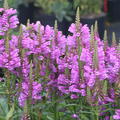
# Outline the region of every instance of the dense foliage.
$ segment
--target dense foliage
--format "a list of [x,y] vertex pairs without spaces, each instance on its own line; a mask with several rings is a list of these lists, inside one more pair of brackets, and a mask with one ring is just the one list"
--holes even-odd
[[30,24],[28,20],[27,26],[21,24],[19,33],[14,34],[12,31],[16,29],[19,23],[18,19],[16,15],[16,10],[10,8],[9,10],[5,5],[5,8],[0,8],[0,66],[4,72],[4,76],[1,77],[0,88],[0,120],[11,120],[9,119],[18,120],[18,119],[25,120],[31,119],[32,120],[70,120],[74,119],[79,120],[105,120],[120,119],[120,93],[119,89],[120,85],[120,46],[116,45],[115,36],[113,33],[113,44],[109,47],[107,43],[106,31],[104,41],[100,40],[97,30],[97,25],[91,27],[91,32],[86,25],[81,25],[79,17],[79,9],[77,12],[76,23],[72,23],[69,29],[70,35],[64,36],[61,31],[58,31],[56,22],[54,28],[49,26],[44,26],[38,21],[34,24],[35,23]]
[[103,0],[73,0],[74,8],[77,9],[75,8],[80,7],[81,15],[84,16],[93,16],[98,15],[102,12]]

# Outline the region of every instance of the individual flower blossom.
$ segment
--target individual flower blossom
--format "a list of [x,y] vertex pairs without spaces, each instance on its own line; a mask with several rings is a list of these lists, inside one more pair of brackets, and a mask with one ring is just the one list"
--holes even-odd
[[[80,79],[79,78],[79,73],[78,66],[73,66],[74,68],[72,68],[71,73],[71,84],[78,84]],[[75,67],[77,69],[74,69]]]
[[69,32],[74,33],[76,32],[76,27],[74,23],[72,23],[68,30]]
[[22,70],[21,70],[23,78],[25,81],[29,79],[30,65],[27,57],[26,56],[22,58],[22,66],[21,64]]
[[105,64],[105,55],[104,51],[103,46],[99,46],[101,47],[98,46],[98,70],[94,72],[96,73],[96,75],[99,79],[100,80],[106,80],[104,79],[108,78],[107,71]]
[[81,91],[80,91],[78,87],[77,89],[77,85],[72,85],[69,87],[69,91],[75,93],[81,93]]
[[92,88],[95,84],[96,80],[96,78],[94,73],[91,73],[91,74],[87,80],[87,85]]
[[76,48],[76,37],[74,36],[68,36],[67,38],[66,45],[67,45],[69,50],[72,48]]
[[40,21],[38,21],[33,25],[33,29],[37,32],[41,32],[39,34],[43,35],[44,33],[44,27],[45,26],[41,25]]
[[90,49],[84,48],[82,48],[82,50],[80,58],[81,61],[85,62],[85,64],[90,65],[92,64],[92,55],[89,50]]
[[[76,114],[72,114],[72,118],[75,119],[76,119],[80,117]],[[79,120],[80,120],[81,119],[79,119]]]
[[56,59],[60,57],[61,56],[61,52],[60,49],[56,47],[56,49],[55,47],[51,53],[51,59]]
[[20,65],[20,59],[19,54],[18,56],[19,50],[18,49],[15,49],[11,50],[10,54],[8,54],[5,52],[4,51],[1,55],[0,53],[0,66],[4,68],[7,68],[11,71],[15,69],[16,68],[20,67],[21,63]]
[[15,49],[11,51],[10,54],[10,61],[8,57],[9,64],[8,67],[9,65],[8,69],[11,70],[9,69],[14,70],[12,69],[17,68],[21,66],[19,54],[19,50],[17,49]]
[[5,48],[4,44],[5,40],[4,39],[0,39],[0,54],[4,52]]
[[105,120],[110,120],[110,118],[111,117],[107,116],[106,115]]
[[41,76],[45,76],[47,67],[44,62],[41,64],[41,69],[40,74]]
[[4,79],[0,77],[0,82],[4,81],[2,80]]
[[113,119],[118,120],[120,119],[120,109],[116,109],[115,111],[115,115],[113,115]]
[[57,36],[58,44],[57,43],[58,49],[59,47],[61,51],[64,52],[65,52],[66,48],[67,39],[65,35],[62,35],[62,32],[58,32]]
[[52,71],[52,72],[56,73],[57,71],[57,69],[55,65],[51,63],[49,66]]
[[29,37],[25,37],[24,39],[23,37],[22,43],[23,47],[27,49],[30,49],[31,51],[35,49],[38,44],[38,41],[34,39],[32,39]]
[[104,97],[105,101],[113,103],[115,101],[109,97],[105,96],[107,97]]
[[9,23],[9,27],[12,28],[16,28],[19,23],[18,19],[16,15],[15,15],[11,17],[10,16]]
[[9,43],[12,49],[13,48],[18,48],[18,36],[14,35],[12,35],[11,37],[11,41],[10,39]]
[[57,81],[58,89],[63,93],[68,94],[69,92],[69,88],[68,90],[69,87],[69,83],[70,85],[69,78],[68,80],[64,74],[60,74],[58,77]]
[[29,82],[23,82],[22,85],[22,91],[21,91],[18,99],[19,103],[19,104],[22,108],[25,104],[25,101],[29,99],[29,97],[32,97],[32,101],[33,103],[37,100],[41,100],[42,99],[41,95],[42,87],[40,83],[34,81],[32,84],[32,96],[29,96],[30,89],[29,86]]
[[51,28],[48,24],[45,28],[45,32],[44,36],[46,40],[52,40],[54,36],[54,30],[52,26]]
[[87,25],[85,25],[81,27],[81,38],[83,46],[89,48],[90,46],[90,31]]

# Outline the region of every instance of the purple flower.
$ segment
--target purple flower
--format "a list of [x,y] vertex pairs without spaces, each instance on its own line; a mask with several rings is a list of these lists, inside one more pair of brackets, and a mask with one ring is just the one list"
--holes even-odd
[[113,115],[113,119],[118,120],[120,119],[120,109],[116,109],[115,111],[115,115]]
[[[22,85],[22,91],[20,93],[18,100],[19,101],[19,105],[23,107],[25,105],[25,101],[30,97],[31,97],[30,95],[29,97],[30,88],[29,87],[29,83],[27,82],[23,82]],[[32,87],[32,99],[34,104],[35,99],[36,100],[41,100],[41,94],[42,88],[41,84],[37,82],[33,82]]]
[[80,117],[76,114],[72,114],[72,118],[75,119]]

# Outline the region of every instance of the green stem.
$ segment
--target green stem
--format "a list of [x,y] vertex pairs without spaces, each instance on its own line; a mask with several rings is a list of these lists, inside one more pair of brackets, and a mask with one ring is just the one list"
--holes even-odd
[[11,97],[11,92],[10,79],[10,74],[8,70],[5,71],[6,80],[7,78],[6,82],[7,86],[8,98],[8,108],[10,111],[10,106],[11,100],[10,95]]
[[57,120],[57,104],[55,102],[55,106],[53,107],[55,107],[54,116],[55,120]]
[[55,91],[54,96],[54,103],[55,101],[54,108],[54,118],[55,120],[59,120],[60,119],[59,116],[59,112],[57,111],[58,105],[56,93]]

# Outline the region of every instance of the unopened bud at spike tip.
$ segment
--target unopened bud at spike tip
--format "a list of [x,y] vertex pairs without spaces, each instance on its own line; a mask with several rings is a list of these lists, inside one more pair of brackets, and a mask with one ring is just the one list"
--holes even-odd
[[95,21],[95,28],[94,29],[95,33],[98,33],[98,23],[99,22]]
[[27,19],[27,25],[28,27],[30,23],[30,19]]
[[58,28],[57,20],[55,20],[54,29],[57,30]]
[[95,37],[94,36],[93,24],[91,27],[91,38]]
[[107,35],[107,30],[104,31],[104,36],[103,41],[104,39],[104,43],[105,49],[107,47],[108,43],[107,38],[108,40]]
[[116,36],[114,31],[112,34],[112,46],[114,46],[115,48],[116,44]]
[[80,11],[78,6],[76,14],[76,20],[75,23],[76,21],[76,26],[79,27],[80,23]]
[[104,33],[104,42],[108,41],[107,40],[107,30],[105,30]]
[[94,45],[94,33],[93,24],[91,27],[91,34],[90,45],[91,51],[93,49]]
[[54,28],[55,34],[56,36],[58,32],[58,27],[57,20],[55,20]]
[[4,2],[3,6],[5,9],[9,9],[8,2],[7,0],[4,0]]

